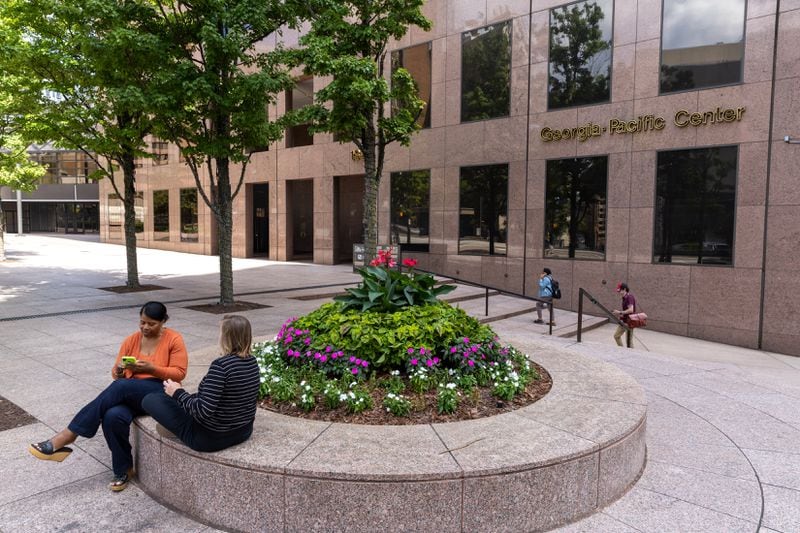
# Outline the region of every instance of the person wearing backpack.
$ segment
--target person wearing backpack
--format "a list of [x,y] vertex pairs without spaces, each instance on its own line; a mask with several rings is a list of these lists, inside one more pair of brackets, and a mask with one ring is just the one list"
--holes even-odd
[[[622,297],[622,302],[620,310],[615,309],[611,312],[624,323],[628,325],[629,319],[629,315],[635,313],[636,305],[636,300],[633,294],[631,293],[627,283],[619,282],[616,288],[616,292],[620,293]],[[626,327],[620,324],[613,335],[617,345],[621,347],[623,346],[622,337],[627,331]],[[631,348],[633,347],[632,338],[631,339]]]
[[[538,281],[539,288],[538,295],[540,300],[536,302],[537,319],[533,320],[535,324],[542,324],[546,323],[542,319],[542,310],[552,305],[554,290],[552,274],[551,270],[548,268],[543,268]],[[551,325],[556,326],[554,321],[548,324]]]

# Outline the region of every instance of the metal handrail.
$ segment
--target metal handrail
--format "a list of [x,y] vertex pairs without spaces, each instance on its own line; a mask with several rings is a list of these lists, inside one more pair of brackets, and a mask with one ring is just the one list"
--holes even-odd
[[579,288],[578,316],[577,329],[577,342],[581,342],[583,310],[583,300],[585,296],[590,302],[601,309],[612,321],[617,323],[626,330],[626,343],[628,348],[632,348],[632,329],[604,306],[594,297],[583,288]]

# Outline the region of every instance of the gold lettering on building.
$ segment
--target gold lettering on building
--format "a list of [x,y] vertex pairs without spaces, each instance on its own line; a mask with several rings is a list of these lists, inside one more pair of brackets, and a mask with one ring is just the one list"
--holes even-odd
[[[628,120],[614,117],[610,119],[605,127],[599,124],[590,122],[580,126],[569,128],[557,128],[543,127],[540,132],[540,138],[545,142],[576,139],[583,142],[593,137],[598,137],[606,133],[613,135],[635,134],[663,130],[666,126],[666,120],[662,117],[650,114],[638,116],[636,119]],[[677,127],[682,128],[689,126],[699,126],[740,121],[745,111],[745,107],[731,108],[724,108],[718,107],[713,110],[702,112],[692,112],[685,110],[680,110],[675,113],[673,121]]]

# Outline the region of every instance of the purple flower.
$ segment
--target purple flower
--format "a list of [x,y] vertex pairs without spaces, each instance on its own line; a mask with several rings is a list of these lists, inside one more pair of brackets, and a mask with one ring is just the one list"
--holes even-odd
[[410,363],[412,366],[416,366],[418,363],[418,359],[414,358],[413,357],[410,361]]
[[304,339],[304,343],[307,345],[309,345],[311,343],[311,339],[307,337],[307,338]]
[[293,356],[294,355],[294,351],[291,349],[290,348],[287,352],[288,357],[289,356]]
[[427,352],[426,351],[424,347],[421,347],[419,351],[420,356],[421,355],[423,355]]
[[365,360],[361,361],[362,368],[363,367],[365,368],[368,367],[369,363],[366,361]]
[[293,338],[291,335],[288,335],[286,338],[286,342],[288,343],[292,342]]
[[464,337],[463,340],[463,341],[465,344],[469,344],[470,341],[468,337]]
[[473,345],[471,348],[471,350],[473,353],[478,351],[478,345]]
[[355,356],[351,356],[349,360],[351,363],[356,361],[356,360]]
[[353,375],[357,375],[359,373],[359,369],[357,367],[353,367],[351,370],[351,372]]
[[332,351],[332,347],[329,345],[328,345],[325,350],[327,354],[328,353]]
[[433,365],[433,361],[430,359],[429,358],[426,362],[426,364],[428,367],[432,367]]
[[457,348],[458,347],[455,346],[451,347],[450,352],[451,353],[455,353],[457,352]]
[[321,358],[321,354],[318,352],[317,351],[314,355],[315,360],[316,359],[320,359]]
[[362,361],[361,359],[357,358],[356,358],[354,362],[356,365],[360,365]]
[[320,358],[320,361],[324,363],[325,362],[327,361],[327,357],[326,355],[322,355]]
[[433,359],[433,363],[435,364],[438,364],[440,361],[438,357],[434,357]]
[[408,354],[413,354],[414,352],[414,348],[408,348],[407,351]]
[[475,364],[473,360],[468,360],[468,366],[473,367],[474,365]]

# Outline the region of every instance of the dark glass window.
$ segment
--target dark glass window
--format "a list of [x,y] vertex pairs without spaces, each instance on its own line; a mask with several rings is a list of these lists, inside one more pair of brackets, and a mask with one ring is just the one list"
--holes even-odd
[[598,157],[574,158],[547,161],[545,230],[544,257],[604,260],[605,255],[606,241],[607,174],[608,159],[605,155]]
[[735,217],[735,197],[738,148],[734,146],[719,147],[662,152],[658,153],[654,234],[654,262],[731,265],[733,256],[733,241]]
[[151,141],[151,152],[154,157],[153,161],[153,165],[166,165],[169,161],[169,143],[162,141]]
[[744,48],[745,0],[663,0],[663,14],[660,86],[662,93],[710,87],[741,82]]
[[180,238],[181,242],[198,242],[198,196],[196,188],[188,188],[186,189],[180,189],[180,217],[181,225]]
[[[286,92],[286,112],[295,111],[313,103],[313,78],[307,78],[298,81],[294,88]],[[289,127],[286,131],[286,148],[313,145],[313,136],[309,132],[309,128],[308,124],[302,124]]]
[[[108,194],[108,201],[107,208],[109,232],[112,238],[121,238],[122,233],[124,233],[124,204],[121,198],[115,193]],[[144,231],[144,201],[142,192],[136,192],[134,199],[135,233],[141,233]]]
[[159,241],[169,241],[169,190],[157,190],[153,192],[153,222],[154,240]]
[[508,195],[508,164],[462,167],[460,174],[459,245],[459,253],[483,255],[506,255],[508,221],[507,217]]
[[391,194],[390,198],[391,212],[391,244],[398,244],[405,250],[429,252],[429,216],[430,194],[430,170],[419,170],[407,172],[396,172],[391,174]]
[[466,122],[510,115],[511,55],[511,22],[504,22],[462,33],[462,60],[461,121]]
[[551,109],[604,102],[610,99],[612,35],[613,27],[613,0],[591,0],[551,9],[550,14],[549,87],[548,96],[548,104]]
[[399,50],[393,51],[391,56],[392,62],[392,74],[399,68],[405,68],[413,78],[417,87],[418,97],[426,103],[421,111],[417,121],[421,128],[430,128],[430,110],[432,79],[431,68],[432,63],[431,56],[432,44],[430,42]]

